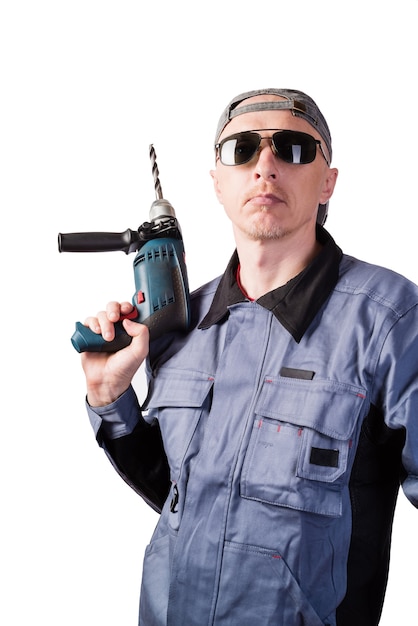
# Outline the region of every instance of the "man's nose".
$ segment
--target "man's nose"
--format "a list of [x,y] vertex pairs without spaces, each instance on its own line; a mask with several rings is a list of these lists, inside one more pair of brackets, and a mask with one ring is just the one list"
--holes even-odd
[[257,178],[272,179],[270,178],[276,179],[279,174],[278,160],[275,154],[272,139],[268,137],[264,137],[261,141],[258,151],[257,157],[257,161],[255,169],[255,175]]

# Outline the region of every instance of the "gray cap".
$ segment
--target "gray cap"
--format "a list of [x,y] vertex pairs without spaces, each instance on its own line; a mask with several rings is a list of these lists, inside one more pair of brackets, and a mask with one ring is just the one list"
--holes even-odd
[[[297,90],[269,88],[250,91],[241,94],[237,96],[230,102],[221,115],[216,132],[215,143],[217,143],[222,132],[229,122],[235,117],[244,113],[271,110],[290,110],[296,116],[304,119],[314,128],[318,131],[324,141],[329,153],[331,160],[332,156],[332,146],[330,130],[326,121],[320,110],[314,101],[306,94]],[[259,102],[237,107],[241,103],[245,100],[258,95],[273,95],[280,96],[286,100],[274,101]]]

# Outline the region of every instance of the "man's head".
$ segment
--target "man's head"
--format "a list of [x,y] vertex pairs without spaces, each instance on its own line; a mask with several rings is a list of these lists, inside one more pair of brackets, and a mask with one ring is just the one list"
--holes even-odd
[[[332,155],[332,145],[331,136],[328,125],[320,110],[312,98],[303,92],[295,90],[270,88],[245,92],[232,99],[223,112],[218,123],[215,139],[215,143],[218,158],[220,156],[219,145],[219,139],[230,134],[228,127],[231,121],[242,115],[266,111],[289,111],[292,116],[305,120],[316,132],[321,139],[314,144],[308,133],[296,135],[292,135],[290,131],[283,133],[276,133],[272,141],[272,148],[278,157],[291,162],[291,159],[299,158],[298,163],[308,163],[315,158],[317,145],[329,166]],[[257,139],[256,135],[249,135],[245,149],[249,157],[258,150]],[[319,205],[317,221],[323,224],[326,221],[328,202]],[[233,144],[229,142],[226,146],[221,146],[225,153],[230,154]],[[241,162],[243,163],[243,149],[242,144],[239,149]]]

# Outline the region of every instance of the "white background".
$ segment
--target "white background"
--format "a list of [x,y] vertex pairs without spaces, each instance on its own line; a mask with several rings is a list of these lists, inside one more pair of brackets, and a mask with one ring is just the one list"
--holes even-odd
[[[6,626],[34,623],[46,626],[135,626],[143,552],[157,517],[115,473],[94,440],[84,409],[84,384],[78,357],[70,343],[75,321],[97,311],[109,299],[130,299],[133,291],[132,257],[119,253],[88,255],[58,254],[57,232],[134,229],[147,219],[154,192],[148,154],[149,143],[155,144],[164,195],[173,205],[182,226],[192,289],[221,272],[234,249],[229,225],[213,193],[209,173],[213,160],[213,137],[220,111],[235,94],[259,87],[284,87],[305,90],[318,102],[332,129],[335,165],[341,170],[327,226],[345,252],[392,268],[418,282],[416,216],[417,148],[417,34],[418,0],[304,1],[292,2],[217,0],[200,3],[195,1],[17,0],[0,4],[0,165],[2,306],[1,363],[1,587],[0,622]],[[391,574],[382,625],[415,624],[418,514],[401,493],[395,525]],[[137,378],[140,399],[144,390]]]

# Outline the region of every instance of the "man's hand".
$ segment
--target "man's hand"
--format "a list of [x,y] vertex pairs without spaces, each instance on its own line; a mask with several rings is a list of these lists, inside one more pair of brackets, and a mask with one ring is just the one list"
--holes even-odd
[[[104,406],[114,401],[127,390],[136,372],[148,354],[149,348],[149,332],[146,326],[125,318],[122,322],[125,330],[132,338],[131,344],[125,348],[114,353],[83,352],[81,356],[83,369],[86,377],[87,389],[87,400],[92,407]],[[115,335],[114,324],[120,320],[121,316],[130,314],[134,307],[130,302],[110,302],[104,311],[99,312],[96,317],[88,317],[84,323],[94,332],[102,335],[106,341],[112,341]]]

